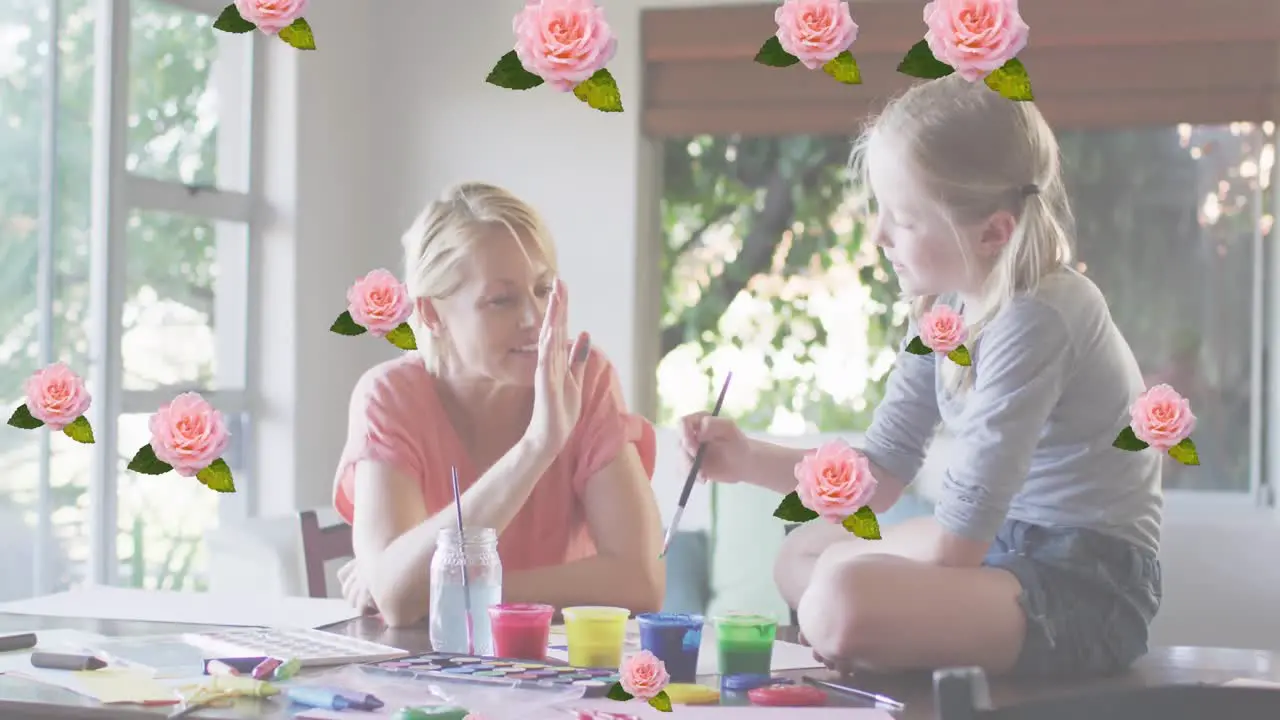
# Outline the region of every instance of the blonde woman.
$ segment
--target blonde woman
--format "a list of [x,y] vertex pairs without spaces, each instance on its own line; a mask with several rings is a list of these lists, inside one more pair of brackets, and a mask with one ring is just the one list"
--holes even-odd
[[[888,527],[881,541],[862,541],[833,524],[814,520],[790,534],[777,560],[775,579],[817,655],[840,669],[863,667],[888,670],[978,664],[993,673],[1054,676],[1106,673],[1124,668],[1147,650],[1148,627],[1159,607],[1161,583],[1158,549],[1162,504],[1159,454],[1120,451],[1110,445],[1128,421],[1127,407],[1144,389],[1138,366],[1095,284],[1071,268],[1071,221],[1055,137],[1034,104],[1008,101],[986,87],[954,75],[915,86],[889,104],[858,141],[854,161],[879,206],[874,237],[914,305],[907,341],[918,335],[925,312],[941,302],[962,314],[973,364],[964,368],[943,355],[900,353],[863,444],[879,489],[870,504],[878,513],[888,509],[917,474],[939,422],[946,426],[953,448],[933,515]],[[797,451],[746,439],[730,421],[697,414],[684,419],[686,447],[709,441],[702,471],[711,480],[743,479],[784,493],[795,489]]]
[[427,615],[430,596],[428,569],[439,529],[454,526],[450,466],[458,466],[465,525],[496,529],[504,572],[503,601],[621,606],[639,612],[658,610],[664,593],[660,519],[650,487],[655,448],[652,426],[626,409],[613,367],[584,332],[571,339],[567,330],[568,292],[557,276],[555,248],[535,210],[503,189],[473,182],[452,189],[425,209],[403,237],[407,287],[415,303],[412,323],[419,350],[378,365],[363,375],[352,393],[347,442],[335,477],[334,506],[353,527],[355,559],[340,571],[345,596],[360,608],[377,609],[391,626],[416,623]]

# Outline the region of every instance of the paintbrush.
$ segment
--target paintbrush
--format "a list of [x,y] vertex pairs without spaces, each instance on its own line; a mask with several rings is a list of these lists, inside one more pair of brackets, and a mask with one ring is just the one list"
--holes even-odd
[[[666,533],[660,558],[665,557],[683,514],[702,463],[706,446],[705,441],[699,445],[681,493],[676,511]],[[729,372],[726,376],[712,413],[712,417],[718,416],[722,408],[723,403],[733,372]]]
[[466,555],[466,543],[464,531],[457,466],[451,466],[452,489],[454,498],[456,513],[458,540],[463,551],[464,559],[462,565],[462,571],[465,611],[465,616],[468,650],[469,654],[475,654],[473,616]]

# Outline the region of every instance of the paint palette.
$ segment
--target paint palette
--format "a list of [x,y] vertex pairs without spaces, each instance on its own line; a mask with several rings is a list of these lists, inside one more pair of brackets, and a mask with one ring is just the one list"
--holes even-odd
[[585,697],[604,697],[610,687],[619,681],[617,670],[604,668],[582,668],[514,659],[492,658],[434,652],[420,655],[371,663],[366,668],[403,677],[485,683],[517,688],[546,689],[583,687]]

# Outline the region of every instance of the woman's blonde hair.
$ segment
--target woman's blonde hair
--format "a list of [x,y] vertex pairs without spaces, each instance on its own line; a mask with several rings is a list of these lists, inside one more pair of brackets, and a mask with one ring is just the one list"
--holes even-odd
[[[517,249],[528,256],[523,243],[530,241],[535,244],[543,262],[555,273],[557,263],[553,241],[540,215],[529,205],[505,189],[485,183],[469,182],[449,188],[435,201],[428,204],[402,236],[405,264],[405,281],[411,299],[440,299],[450,296],[461,284],[460,264],[473,244],[496,226],[504,227],[511,235]],[[410,321],[420,353],[431,371],[438,371],[443,355],[440,338],[435,337],[415,311]]]
[[[916,85],[891,101],[879,115],[871,120],[855,144],[850,166],[868,190],[866,156],[875,139],[891,135],[908,154],[901,160],[913,165],[928,197],[960,237],[960,229],[980,224],[999,211],[1008,211],[1018,222],[983,286],[976,306],[963,308],[970,349],[984,328],[1017,293],[1034,291],[1043,276],[1071,260],[1073,220],[1061,171],[1060,149],[1051,129],[1034,103],[1007,100],[980,82],[970,82],[955,74]],[[953,390],[962,391],[971,384],[971,372],[953,363],[943,364]],[[938,300],[937,296],[912,297],[912,318],[916,320]],[[960,243],[968,262],[968,246]]]

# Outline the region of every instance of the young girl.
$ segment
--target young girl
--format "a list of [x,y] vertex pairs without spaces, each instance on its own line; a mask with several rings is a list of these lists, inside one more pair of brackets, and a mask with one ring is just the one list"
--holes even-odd
[[495,529],[504,573],[503,598],[505,602],[622,606],[637,612],[658,610],[664,593],[660,518],[650,486],[655,448],[652,426],[626,409],[613,367],[582,332],[571,342],[567,329],[568,295],[556,272],[556,255],[550,236],[534,209],[501,188],[472,182],[452,189],[425,209],[404,237],[407,288],[415,306],[411,321],[419,349],[366,371],[352,393],[347,442],[335,475],[334,506],[352,527],[355,560],[339,571],[345,597],[360,608],[376,607],[390,625],[413,624],[427,615],[430,600],[429,567],[440,529],[455,527],[450,467],[458,469],[465,527]]
[[[1055,137],[1034,104],[1008,101],[985,86],[954,75],[915,86],[890,104],[858,141],[854,160],[879,207],[875,238],[914,305],[907,336],[862,447],[879,485],[870,506],[879,513],[891,506],[918,471],[940,421],[956,439],[934,515],[885,528],[882,541],[861,541],[839,526],[816,519],[787,536],[774,576],[814,651],[834,667],[897,670],[976,664],[993,673],[1057,676],[1114,672],[1142,656],[1161,594],[1158,546],[1162,504],[1159,453],[1115,450],[1111,443],[1128,421],[1127,407],[1144,390],[1139,368],[1096,286],[1069,266],[1071,221]],[[684,418],[686,452],[708,442],[702,473],[708,480],[749,482],[787,493],[796,488],[793,468],[803,453],[745,437],[732,422],[701,413]],[[962,313],[973,364],[964,368],[941,354],[916,355],[904,351],[926,310],[943,303]]]

